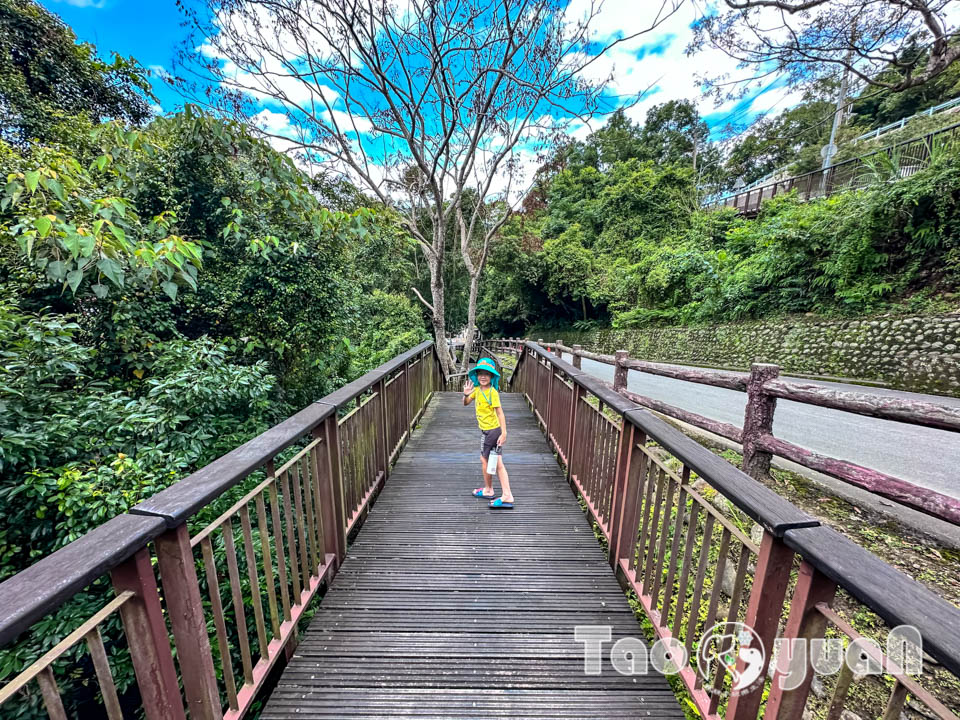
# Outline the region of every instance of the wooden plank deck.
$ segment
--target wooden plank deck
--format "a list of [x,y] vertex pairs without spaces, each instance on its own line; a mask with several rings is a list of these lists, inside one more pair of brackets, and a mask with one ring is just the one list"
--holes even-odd
[[683,718],[682,712],[665,678],[650,668],[646,675],[623,676],[611,668],[607,643],[601,676],[584,674],[583,645],[573,640],[576,625],[610,625],[615,639],[643,634],[578,504],[521,395],[503,394],[509,437],[504,456],[518,504],[513,511],[490,511],[485,501],[470,497],[470,489],[480,486],[479,437],[472,407],[463,408],[459,393],[437,393],[350,549],[347,557],[261,716],[266,720],[304,718]]

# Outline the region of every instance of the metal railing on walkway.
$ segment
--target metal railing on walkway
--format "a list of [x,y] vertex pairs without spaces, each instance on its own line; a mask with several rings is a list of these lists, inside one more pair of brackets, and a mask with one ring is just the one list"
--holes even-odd
[[839,192],[864,188],[878,180],[878,169],[881,176],[888,176],[891,172],[896,179],[905,179],[926,168],[937,146],[955,141],[960,134],[960,122],[945,128],[834,165],[825,171],[818,170],[746,189],[707,204],[708,208],[730,207],[745,215],[752,216],[758,213],[764,201],[779,195],[795,191],[799,199],[806,200],[829,196]]
[[[886,693],[882,719],[898,720],[908,703],[921,716],[955,720],[960,701],[960,609],[806,513],[653,414],[600,381],[533,342],[509,339],[486,341],[487,350],[514,353],[519,358],[510,382],[512,390],[524,393],[600,533],[608,544],[610,564],[638,599],[658,638],[672,641],[685,648],[689,660],[678,673],[701,717],[754,720],[763,707],[763,718],[799,720],[809,715],[837,720],[845,708],[863,702],[857,695],[866,675],[880,678],[872,691]],[[706,650],[696,641],[718,622],[740,622],[752,629],[767,650],[762,664],[765,692],[731,693],[732,677],[717,666],[732,645],[724,638],[706,662],[714,671],[706,681],[695,657]],[[874,629],[908,626],[918,631],[924,655],[913,644],[888,643],[886,653],[873,639],[863,637],[836,608],[841,600],[859,614],[875,614]],[[848,638],[847,663],[825,659],[825,652],[805,652],[808,644],[831,638]],[[763,529],[758,539],[716,503],[717,494]],[[918,662],[927,671],[926,657],[937,663],[935,671],[915,677]],[[781,651],[770,674],[771,651],[779,636]],[[745,669],[745,658],[728,661],[738,673]],[[620,362],[616,370],[625,386],[626,363]],[[818,695],[810,691],[815,679],[822,686]]]
[[[73,693],[84,685],[87,705],[66,704],[77,714],[121,720],[134,701],[148,720],[240,719],[249,711],[272,669],[290,657],[297,641],[298,623],[323,584],[332,579],[345,555],[347,537],[384,482],[434,390],[442,386],[442,371],[432,342],[425,342],[356,380],[0,584],[0,647],[8,646],[50,612],[57,610],[92,583],[113,586],[113,599],[103,590],[103,606],[0,689],[0,706],[12,702],[28,706],[38,690],[50,719],[68,717],[57,680],[69,683]],[[91,677],[78,682],[76,665],[57,678],[58,661],[86,642],[100,697],[90,698]],[[109,657],[128,647],[137,685],[119,693]],[[103,630],[118,613],[123,628],[110,638]]]

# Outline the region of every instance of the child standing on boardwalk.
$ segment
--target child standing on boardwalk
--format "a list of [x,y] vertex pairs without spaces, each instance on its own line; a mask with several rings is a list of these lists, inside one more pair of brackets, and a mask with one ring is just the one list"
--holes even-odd
[[[493,361],[488,358],[481,358],[475,367],[469,371],[463,390],[463,401],[464,407],[475,401],[476,416],[481,433],[481,461],[483,468],[484,488],[477,488],[472,492],[475,497],[493,498],[494,494],[492,476],[487,470],[488,459],[494,447],[501,448],[507,439],[507,428],[498,392],[499,374]],[[501,485],[502,492],[500,497],[493,500],[488,504],[491,509],[512,509],[514,500],[509,483],[509,478],[501,456],[498,451],[496,471]]]

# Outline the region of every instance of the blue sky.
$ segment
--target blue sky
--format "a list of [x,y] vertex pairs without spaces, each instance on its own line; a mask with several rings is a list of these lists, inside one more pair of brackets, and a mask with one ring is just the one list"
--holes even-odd
[[[173,0],[40,0],[41,4],[61,16],[81,40],[94,43],[105,57],[111,52],[134,57],[145,67],[168,69],[187,31],[181,25],[184,18]],[[682,53],[690,37],[689,23],[691,19],[681,12],[652,34],[617,48],[607,61],[597,67],[598,73],[613,73],[616,91],[627,94],[649,89],[642,101],[627,113],[640,122],[651,105],[680,97],[696,99],[699,91],[692,77],[699,68],[708,67],[715,69],[719,62],[733,69],[728,59],[717,57],[688,58]],[[711,101],[699,100],[700,111],[716,135],[730,120],[742,125],[770,108],[777,112],[790,107],[797,98],[776,83],[762,93],[715,109]],[[608,0],[597,27],[601,38],[624,32],[623,18],[637,16],[635,0]],[[154,89],[163,111],[174,111],[183,101],[177,93],[155,78]]]
[[[145,67],[156,66],[168,68],[186,31],[180,24],[184,16],[176,7],[174,0],[39,0],[41,5],[60,16],[72,29],[80,40],[94,43],[102,56],[108,57],[111,52],[134,57]],[[155,92],[164,110],[174,110],[182,101],[177,94],[155,78],[154,83]]]

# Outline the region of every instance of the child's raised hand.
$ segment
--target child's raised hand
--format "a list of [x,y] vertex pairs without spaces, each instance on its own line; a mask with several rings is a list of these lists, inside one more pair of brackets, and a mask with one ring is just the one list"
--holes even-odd
[[471,380],[467,379],[464,384],[463,389],[464,395],[469,395],[474,390],[474,385]]

